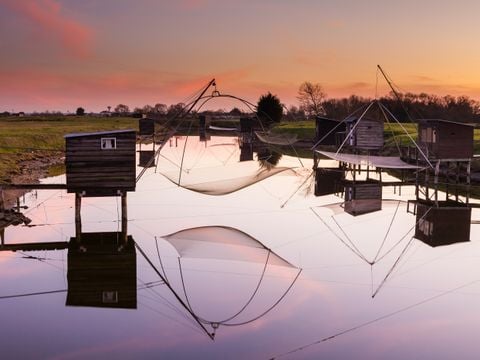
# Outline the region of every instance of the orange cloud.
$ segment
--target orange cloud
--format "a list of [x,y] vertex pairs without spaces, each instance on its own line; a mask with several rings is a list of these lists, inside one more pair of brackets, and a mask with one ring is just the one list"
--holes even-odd
[[20,1],[14,0],[0,0],[0,3],[14,11],[30,21],[37,28],[34,30],[42,32],[49,37],[52,37],[70,54],[81,57],[86,57],[91,53],[92,30],[86,26],[74,20],[64,17],[61,12],[61,4],[54,0],[24,0]]

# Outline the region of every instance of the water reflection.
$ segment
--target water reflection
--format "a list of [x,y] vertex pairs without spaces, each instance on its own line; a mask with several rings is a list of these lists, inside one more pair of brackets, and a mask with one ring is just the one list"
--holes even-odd
[[[408,200],[415,199],[415,187],[404,186],[401,193],[393,186],[382,187],[381,210],[353,216],[346,212],[343,181],[337,193],[331,184],[321,191],[321,196],[310,196],[302,191],[291,194],[304,183],[313,165],[313,160],[301,159],[306,168],[301,169],[298,159],[283,154],[276,167],[289,169],[220,196],[212,196],[183,187],[191,174],[202,172],[198,180],[218,191],[227,179],[255,178],[260,167],[255,152],[252,160],[239,162],[241,150],[237,137],[213,137],[205,143],[194,137],[179,137],[166,144],[158,156],[156,166],[148,167],[128,198],[128,245],[120,250],[118,245],[95,251],[95,243],[89,244],[89,234],[108,233],[115,239],[122,229],[121,197],[82,197],[80,240],[88,251],[82,252],[76,242],[75,195],[58,190],[42,190],[26,196],[21,213],[32,221],[29,225],[5,227],[5,243],[0,255],[2,335],[3,358],[197,358],[201,359],[242,358],[269,358],[280,354],[284,358],[475,358],[477,346],[474,335],[480,322],[477,306],[480,283],[478,225],[468,225],[479,218],[478,209],[471,209],[471,215],[459,215],[456,227],[448,226],[448,242],[465,241],[451,245],[432,247],[418,239],[429,234],[436,239],[435,230],[455,215],[428,213],[407,211]],[[259,262],[203,257],[184,257],[164,238],[191,228],[226,227],[248,234],[294,267],[269,264],[254,298],[236,320],[247,323],[237,327],[222,326],[213,343],[159,275],[163,274],[182,302],[188,298],[195,315],[215,326],[240,311],[255,291],[264,270],[267,255],[263,253]],[[285,297],[266,315],[255,319],[282,297],[294,279],[300,267],[303,271]],[[66,178],[58,177],[43,182],[60,183]],[[191,246],[205,249],[205,242],[197,241]],[[137,152],[137,175],[143,170]],[[22,249],[23,244],[37,244],[37,248]],[[382,291],[372,300],[371,293],[379,287]],[[132,238],[143,252],[131,248]],[[288,354],[304,344],[316,344]],[[331,162],[325,168],[336,169],[338,164]],[[231,251],[232,257],[245,252]],[[65,306],[66,302],[82,306]],[[56,249],[48,251],[47,243]]]
[[68,289],[66,305],[73,306],[85,306],[135,309],[137,305],[136,253],[133,239],[129,236],[125,245],[120,232],[111,232],[107,233],[83,233],[81,243],[76,238],[72,238],[69,244],[67,261],[68,265],[67,269]]

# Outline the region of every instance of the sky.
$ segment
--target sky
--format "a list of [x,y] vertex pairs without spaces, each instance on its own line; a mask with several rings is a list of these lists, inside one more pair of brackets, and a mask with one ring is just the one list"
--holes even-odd
[[[183,102],[214,78],[221,93],[233,95],[255,103],[261,95],[271,91],[286,105],[299,105],[296,97],[300,84],[305,81],[321,84],[329,98],[355,95],[371,97],[388,93],[388,86],[376,69],[379,63],[403,92],[425,92],[441,95],[466,95],[480,101],[480,49],[478,45],[480,2],[476,0],[296,0],[171,0],[0,0],[0,111],[73,111],[81,105],[87,112],[104,110],[122,103],[132,108],[149,104]],[[211,108],[241,106],[233,101],[228,104],[209,104]]]

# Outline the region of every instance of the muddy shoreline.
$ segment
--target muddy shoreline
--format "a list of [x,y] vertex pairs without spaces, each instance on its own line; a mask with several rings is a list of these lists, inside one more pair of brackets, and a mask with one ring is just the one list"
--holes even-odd
[[[49,153],[51,154],[34,154],[31,159],[19,161],[18,170],[17,170],[8,174],[8,182],[14,184],[36,184],[40,182],[40,179],[51,176],[51,169],[54,167],[60,166],[64,164],[64,156],[62,155]],[[25,190],[5,190],[3,193],[5,207],[10,208],[16,204],[16,199],[29,191]]]

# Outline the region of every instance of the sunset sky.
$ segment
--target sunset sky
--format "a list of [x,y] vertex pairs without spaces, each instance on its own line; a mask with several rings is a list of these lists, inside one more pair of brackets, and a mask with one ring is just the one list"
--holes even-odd
[[[296,95],[299,85],[305,81],[321,83],[329,97],[347,96],[351,94],[374,97],[377,77],[376,65],[380,64],[403,91],[458,95],[464,94],[480,101],[480,0],[363,0],[246,0],[242,1],[220,0],[0,0],[0,39],[1,45],[0,68],[0,111],[40,111],[49,110],[74,111],[80,105],[88,111],[99,111],[123,102],[131,108],[148,104],[181,102],[215,76],[220,91],[256,102],[260,95],[269,91],[277,95],[286,105],[297,105]],[[388,91],[384,80],[379,78],[379,94]]]

